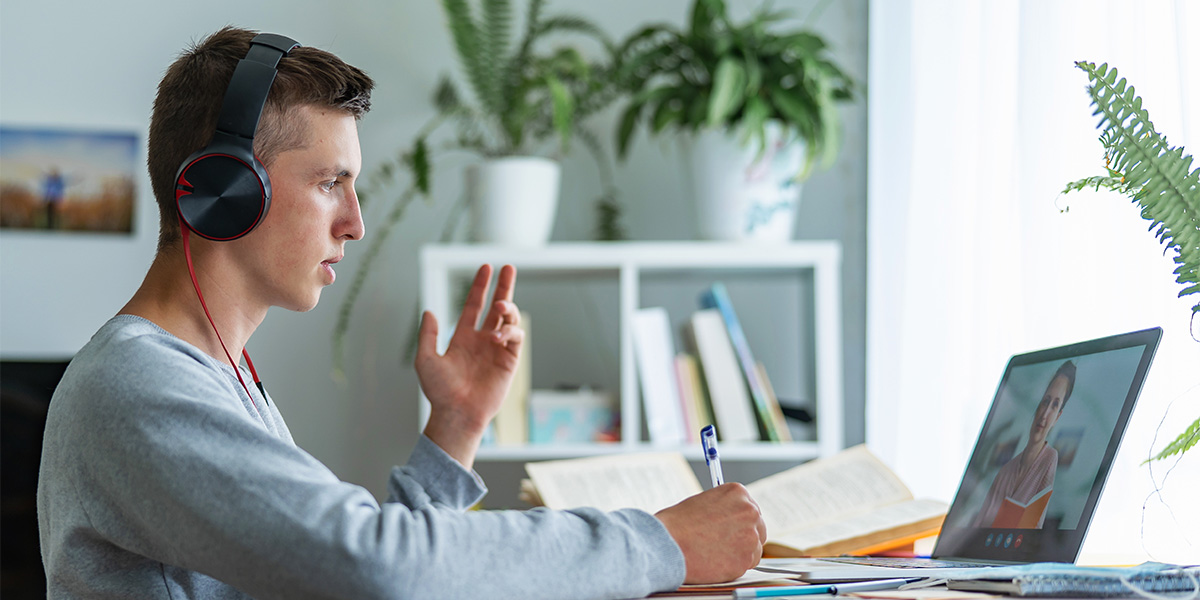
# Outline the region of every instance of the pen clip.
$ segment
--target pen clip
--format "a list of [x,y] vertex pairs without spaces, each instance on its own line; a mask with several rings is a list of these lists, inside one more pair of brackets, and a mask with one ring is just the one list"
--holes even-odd
[[706,464],[711,462],[711,458],[717,457],[716,442],[716,435],[715,426],[708,425],[701,429],[701,442]]

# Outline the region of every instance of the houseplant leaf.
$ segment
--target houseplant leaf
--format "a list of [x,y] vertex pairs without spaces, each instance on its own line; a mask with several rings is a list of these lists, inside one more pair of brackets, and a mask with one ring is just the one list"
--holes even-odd
[[1152,461],[1162,460],[1174,455],[1181,454],[1196,446],[1200,441],[1200,418],[1198,418],[1175,439],[1154,456],[1141,463],[1145,464]]
[[[1141,209],[1142,216],[1150,222],[1150,228],[1167,248],[1176,252],[1176,281],[1185,286],[1180,296],[1200,293],[1200,217],[1200,169],[1190,170],[1192,157],[1184,154],[1183,149],[1170,147],[1165,138],[1156,131],[1134,88],[1105,64],[1101,65],[1080,61],[1075,64],[1088,75],[1090,83],[1087,89],[1103,132],[1101,140],[1106,149],[1106,158],[1110,163],[1108,176],[1089,178],[1068,184],[1063,193],[1091,186],[1102,186],[1131,196]],[[1200,299],[1193,307],[1193,313],[1200,313]]]
[[746,70],[742,63],[737,59],[731,56],[726,56],[719,61],[713,76],[712,94],[708,107],[708,113],[706,119],[708,126],[714,128],[720,127],[733,112],[740,108],[744,100],[743,92],[746,86]]

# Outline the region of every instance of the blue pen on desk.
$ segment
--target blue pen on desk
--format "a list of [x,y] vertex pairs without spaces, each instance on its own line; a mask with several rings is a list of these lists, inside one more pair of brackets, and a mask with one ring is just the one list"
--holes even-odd
[[922,578],[898,578],[894,579],[873,580],[836,584],[762,587],[754,588],[739,588],[734,590],[732,597],[736,599],[828,594],[833,596],[851,592],[897,588],[908,583],[920,580]]
[[714,425],[707,425],[701,431],[701,441],[705,459],[709,469],[713,487],[719,486],[723,484],[723,474],[717,447],[716,429]]

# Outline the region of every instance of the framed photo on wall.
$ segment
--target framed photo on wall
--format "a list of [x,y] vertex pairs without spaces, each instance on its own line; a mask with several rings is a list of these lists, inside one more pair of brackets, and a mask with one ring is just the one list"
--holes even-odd
[[131,235],[133,229],[135,196],[135,173],[139,166],[137,136],[129,132],[111,132],[45,127],[40,128],[0,126],[0,228],[7,229],[74,232],[100,232]]

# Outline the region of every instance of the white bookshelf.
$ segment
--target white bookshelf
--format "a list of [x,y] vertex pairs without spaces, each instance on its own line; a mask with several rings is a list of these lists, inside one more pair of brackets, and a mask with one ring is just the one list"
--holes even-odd
[[[804,460],[833,454],[843,448],[843,413],[840,293],[840,245],[833,241],[807,241],[778,245],[733,244],[710,242],[628,242],[556,243],[534,248],[486,245],[427,245],[420,250],[422,307],[432,311],[441,323],[453,323],[461,307],[453,306],[455,282],[472,274],[482,263],[517,266],[519,291],[522,275],[569,273],[616,279],[619,328],[619,409],[621,416],[620,442],[560,445],[483,446],[476,460],[515,461],[540,460],[640,451],[680,450],[691,460],[702,459],[698,443],[678,447],[655,445],[641,439],[642,414],[630,316],[640,307],[642,277],[664,272],[751,271],[765,274],[794,275],[799,271],[812,272],[812,339],[804,341],[815,357],[816,440],[787,443],[722,443],[722,460]],[[421,395],[420,422],[423,428],[429,413],[429,402]],[[442,349],[448,341],[449,327],[442,327]]]

